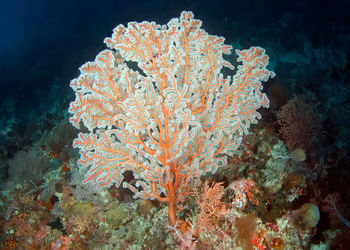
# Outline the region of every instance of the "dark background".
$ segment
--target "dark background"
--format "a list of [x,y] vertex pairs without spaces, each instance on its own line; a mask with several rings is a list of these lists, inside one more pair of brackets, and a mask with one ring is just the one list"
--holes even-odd
[[[61,1],[27,0],[1,0],[0,21],[1,28],[0,51],[0,130],[2,135],[15,128],[19,132],[29,121],[42,119],[43,114],[55,112],[60,109],[65,112],[74,94],[69,85],[70,80],[78,76],[78,68],[85,62],[94,59],[98,52],[105,48],[103,39],[112,34],[112,29],[120,23],[126,25],[128,21],[155,21],[160,24],[166,24],[172,17],[179,17],[182,10],[194,11],[195,17],[203,21],[203,27],[208,33],[224,36],[227,42],[237,48],[246,48],[252,45],[264,47],[271,58],[270,68],[276,72],[278,80],[289,86],[295,94],[312,91],[321,102],[327,102],[332,98],[337,99],[337,93],[331,95],[327,90],[327,86],[333,89],[337,86],[347,89],[346,80],[349,50],[349,35],[350,1],[288,1],[284,0],[276,1],[259,0],[255,1],[170,1],[158,0],[138,1],[134,0],[124,1]],[[344,106],[344,103],[323,103],[325,116],[332,105]],[[334,70],[339,76],[334,83],[333,78],[329,76]],[[304,55],[309,61],[299,61]],[[336,58],[329,61],[330,54]],[[295,52],[301,56],[295,59]],[[347,100],[346,96],[341,96],[342,100]]]

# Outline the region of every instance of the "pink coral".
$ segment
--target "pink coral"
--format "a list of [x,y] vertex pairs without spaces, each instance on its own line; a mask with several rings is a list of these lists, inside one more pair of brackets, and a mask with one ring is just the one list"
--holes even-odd
[[204,231],[212,231],[216,229],[215,223],[215,219],[220,217],[228,210],[225,203],[221,201],[221,199],[224,193],[224,188],[222,183],[211,183],[210,185],[207,179],[202,186],[201,193],[196,195],[196,200],[199,207],[200,211],[197,222],[195,227],[197,232]]

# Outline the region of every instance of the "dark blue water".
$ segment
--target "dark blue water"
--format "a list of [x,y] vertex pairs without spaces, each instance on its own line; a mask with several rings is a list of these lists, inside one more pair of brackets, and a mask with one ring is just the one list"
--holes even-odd
[[[17,123],[25,122],[51,110],[53,102],[57,103],[72,95],[68,82],[78,74],[78,66],[91,59],[104,47],[103,38],[112,34],[112,28],[121,23],[125,24],[129,21],[138,21],[147,20],[165,24],[173,17],[178,17],[181,10],[192,10],[197,18],[202,20],[205,28],[209,33],[224,36],[227,42],[243,48],[256,45],[266,48],[272,60],[271,64],[276,72],[280,81],[291,86],[294,92],[313,91],[322,102],[336,97],[330,96],[325,85],[343,87],[348,68],[350,1],[321,1],[316,4],[312,1],[111,1],[63,1],[5,0],[1,2],[0,77],[1,127],[7,126],[10,120],[15,119]],[[334,73],[334,78],[327,76]],[[328,80],[341,81],[332,83]]]

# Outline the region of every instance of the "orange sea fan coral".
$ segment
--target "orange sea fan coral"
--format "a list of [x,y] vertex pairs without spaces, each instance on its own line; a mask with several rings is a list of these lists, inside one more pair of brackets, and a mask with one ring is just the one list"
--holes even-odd
[[224,76],[220,71],[225,67],[231,69],[235,68],[223,58],[223,54],[231,54],[232,47],[224,44],[224,38],[208,34],[201,26],[202,22],[194,18],[193,13],[182,11],[180,18],[172,18],[167,25],[159,25],[152,22],[130,22],[127,27],[120,25],[115,28],[112,37],[104,39],[109,48],[99,53],[94,62],[89,62],[80,67],[81,75],[70,83],[76,94],[76,100],[70,104],[71,123],[79,129],[82,123],[87,127],[89,133],[80,133],[74,142],[74,146],[80,149],[79,166],[90,168],[85,180],[96,183],[99,187],[120,186],[124,178],[123,173],[131,170],[137,182],[135,186],[123,181],[123,186],[133,191],[136,197],[147,199],[156,199],[167,203],[169,208],[169,219],[174,226],[177,221],[176,208],[200,182],[200,176],[210,172],[215,172],[218,166],[226,163],[228,157],[240,144],[243,134],[247,134],[251,123],[256,123],[261,116],[257,111],[260,107],[269,107],[269,101],[265,94],[261,93],[262,83],[275,74],[267,69],[268,59],[263,48],[253,47],[247,50],[236,50],[238,61],[242,63],[234,76]]

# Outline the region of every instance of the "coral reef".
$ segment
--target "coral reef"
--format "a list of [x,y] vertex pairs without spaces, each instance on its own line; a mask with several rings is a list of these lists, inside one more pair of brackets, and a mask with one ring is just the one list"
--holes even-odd
[[[140,32],[132,22],[129,28],[120,26],[107,42],[111,47],[125,50],[124,59],[116,52],[102,52],[95,61],[85,64],[79,83],[91,83],[98,75],[101,85],[123,75],[125,81],[121,83],[119,93],[110,84],[108,91],[96,93],[101,96],[99,103],[91,103],[91,89],[84,92],[86,85],[76,86],[79,98],[90,111],[91,130],[84,128],[85,112],[75,113],[76,125],[81,127],[80,142],[90,138],[92,142],[100,142],[99,147],[89,147],[80,152],[71,145],[78,132],[68,121],[67,107],[74,98],[61,90],[56,80],[49,95],[41,105],[52,103],[50,111],[35,118],[30,111],[21,117],[14,114],[18,100],[6,96],[0,121],[0,249],[227,249],[348,249],[350,236],[348,207],[349,173],[349,106],[348,101],[349,60],[337,42],[335,48],[327,47],[320,38],[318,45],[313,44],[307,36],[295,36],[287,42],[297,43],[298,49],[291,50],[275,36],[286,33],[285,28],[291,23],[289,14],[272,27],[275,32],[267,35],[277,41],[266,47],[272,59],[271,69],[279,73],[278,78],[252,89],[246,89],[236,100],[244,99],[246,106],[239,106],[240,110],[246,110],[254,100],[246,97],[267,92],[271,103],[271,109],[259,109],[252,119],[261,119],[258,125],[247,118],[238,128],[249,127],[249,132],[227,129],[225,136],[217,131],[201,139],[200,127],[211,131],[216,117],[234,120],[244,114],[220,105],[226,95],[227,71],[232,74],[230,67],[222,71],[223,75],[211,73],[221,67],[216,60],[210,69],[209,58],[216,59],[228,66],[236,60],[230,55],[220,56],[230,47],[201,30],[199,21],[187,16],[171,21],[168,36],[182,29],[177,22],[190,25],[184,35],[166,46],[169,50],[158,50],[155,41],[162,41],[166,27],[146,22],[139,24],[155,32],[148,34],[152,53],[144,54],[147,60],[137,65],[129,60],[137,54],[127,54],[129,47],[120,48],[123,38],[132,38],[132,32]],[[205,85],[208,81],[213,93],[205,98],[206,88],[193,88],[181,103],[176,117],[186,122],[164,125],[165,117],[190,87],[180,85],[177,93],[170,83],[182,81],[185,75],[177,72],[187,67],[189,74],[202,74],[200,78],[188,77],[196,87]],[[181,200],[175,207],[176,223],[169,223],[168,204],[160,202],[168,197],[165,181],[174,180],[170,166],[181,168],[183,189],[176,189]],[[142,152],[144,148],[159,145],[166,136],[159,135],[163,132],[175,133],[178,139],[172,145],[171,158],[165,160],[164,150]],[[140,122],[147,112],[141,112],[134,116],[135,103],[125,99],[123,95],[149,101],[146,110],[152,110],[152,121],[146,126]],[[115,152],[111,146],[136,139],[138,144],[129,143],[129,158],[118,155],[120,161],[114,161]],[[119,108],[112,105],[100,112],[99,108],[107,103],[105,97],[112,94],[124,104],[123,109],[130,112],[112,113]],[[112,178],[106,189],[99,189],[94,180],[102,184],[116,172],[115,165],[121,168],[119,186],[112,185],[116,180]],[[168,71],[152,72],[162,65],[173,65],[181,61],[174,69],[176,77],[172,80]],[[187,40],[192,33],[209,38],[199,46]],[[216,40],[224,51],[204,57]],[[255,37],[248,41],[231,41],[232,47],[240,48],[259,39]],[[181,57],[187,48],[188,55],[196,51],[199,58]],[[134,163],[145,170],[132,169],[129,159],[137,159]],[[211,112],[207,108],[218,109],[209,119],[202,118]],[[248,56],[248,51],[238,50],[238,58]],[[154,195],[154,199],[134,199],[135,192],[144,198]],[[176,54],[178,61],[167,57],[169,51]],[[225,17],[225,24],[232,28],[233,20]],[[264,59],[262,50],[256,47],[254,51]],[[245,28],[250,38],[255,28]],[[226,156],[225,146],[235,149]],[[76,162],[85,159],[86,169]],[[169,165],[176,157],[182,158],[176,164]],[[93,165],[108,167],[102,172]],[[237,67],[249,67],[249,60]],[[257,74],[256,69],[248,70],[252,75]],[[100,69],[99,75],[88,71]],[[335,29],[333,35],[342,35]],[[193,138],[190,143],[183,138]],[[138,131],[131,138],[131,131]],[[160,170],[155,174],[153,166]],[[108,119],[101,122],[102,115]],[[232,132],[233,137],[224,137]],[[197,117],[188,114],[193,111]],[[103,123],[99,129],[96,123]],[[209,165],[217,171],[210,171]],[[86,182],[86,176],[93,178]]]

